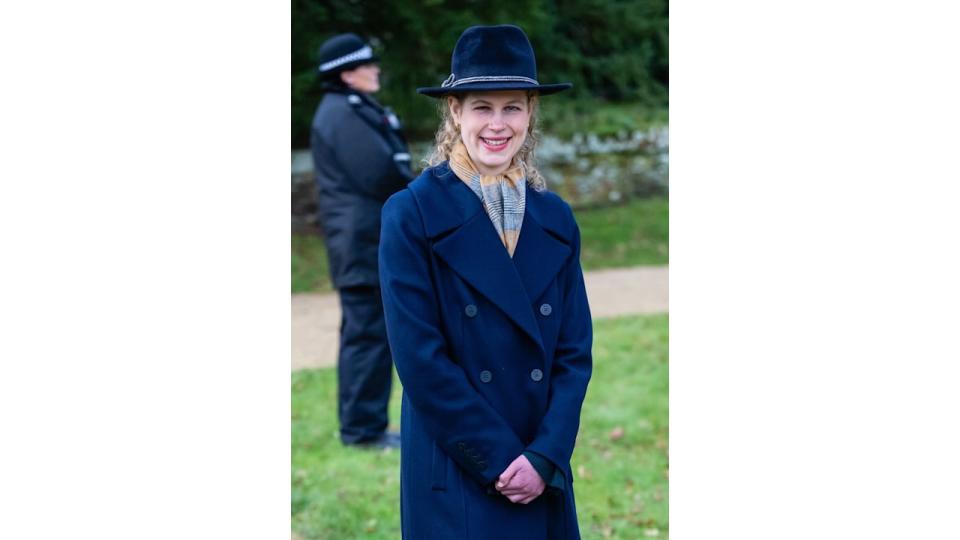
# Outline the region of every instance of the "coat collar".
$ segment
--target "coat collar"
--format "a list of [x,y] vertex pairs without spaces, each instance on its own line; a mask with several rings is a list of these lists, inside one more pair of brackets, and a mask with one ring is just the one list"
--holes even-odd
[[561,269],[572,252],[569,219],[543,194],[529,189],[523,223],[514,257],[510,258],[476,195],[444,163],[424,172],[421,179],[410,184],[420,206],[426,232],[435,252],[462,278],[499,308],[543,350],[543,344],[532,303],[539,297]]

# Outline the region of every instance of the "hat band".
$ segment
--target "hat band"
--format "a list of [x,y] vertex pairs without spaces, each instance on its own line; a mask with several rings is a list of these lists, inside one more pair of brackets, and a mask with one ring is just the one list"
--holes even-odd
[[321,64],[319,68],[321,72],[325,72],[347,63],[359,60],[369,59],[373,57],[371,46],[365,46],[356,51],[330,61]]
[[451,73],[451,76],[441,84],[441,88],[455,87],[463,84],[479,82],[525,82],[534,85],[539,85],[538,81],[529,77],[505,75],[501,76],[482,76],[466,77],[455,81],[455,75]]

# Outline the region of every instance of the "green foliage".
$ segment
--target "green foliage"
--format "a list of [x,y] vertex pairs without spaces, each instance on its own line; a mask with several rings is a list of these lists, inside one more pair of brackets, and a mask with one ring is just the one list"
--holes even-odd
[[292,0],[292,145],[299,148],[307,145],[310,121],[321,94],[316,74],[317,52],[323,41],[338,33],[353,32],[370,41],[382,61],[381,89],[376,98],[395,109],[407,125],[408,134],[415,138],[430,137],[437,124],[435,100],[416,94],[415,87],[437,85],[449,75],[450,56],[456,40],[466,27],[481,24],[516,24],[525,30],[537,53],[539,76],[545,82],[569,81],[575,83],[567,98],[584,102],[638,102],[650,108],[664,108],[667,101],[668,67],[668,0],[485,0],[437,0],[368,2],[353,0]]
[[617,136],[621,132],[632,133],[639,130],[645,131],[652,127],[660,127],[668,124],[668,112],[666,108],[648,106],[635,102],[620,102],[600,101],[596,99],[568,97],[560,94],[541,105],[539,114],[540,122],[540,131],[567,141],[575,134],[594,134],[601,138]]
[[[666,538],[668,531],[668,315],[628,317],[595,321],[594,371],[584,404],[577,445],[572,458],[580,528],[584,539]],[[292,528],[302,539],[395,539],[399,537],[399,452],[347,450],[338,443],[336,416],[336,373],[334,368],[293,372],[292,379]],[[390,417],[396,430],[399,419],[400,387],[398,381],[391,402]]]
[[[644,264],[668,264],[668,200],[660,198],[634,200],[625,205],[617,207],[576,210],[575,215],[581,230],[581,262],[585,270],[632,266]],[[331,290],[326,253],[322,237],[306,234],[294,234],[292,238],[292,292],[326,292]]]

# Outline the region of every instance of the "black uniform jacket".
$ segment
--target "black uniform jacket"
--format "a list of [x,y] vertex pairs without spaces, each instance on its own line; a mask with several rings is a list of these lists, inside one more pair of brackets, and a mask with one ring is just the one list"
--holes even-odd
[[381,207],[388,197],[405,186],[413,176],[410,166],[410,155],[395,115],[368,96],[351,90],[332,90],[325,95],[316,111],[311,130],[311,145],[319,197],[319,214],[325,235],[333,285],[337,288],[365,285],[378,285],[377,249],[379,240]]

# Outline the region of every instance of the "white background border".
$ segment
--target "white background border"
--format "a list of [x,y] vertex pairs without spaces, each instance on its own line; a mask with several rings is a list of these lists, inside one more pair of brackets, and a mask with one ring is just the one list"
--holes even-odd
[[[0,235],[3,257],[0,279],[0,505],[2,538],[282,538],[289,534],[289,261],[290,13],[288,4],[206,2],[142,6],[113,2],[14,4],[0,8],[0,52],[5,70],[0,112]],[[672,539],[731,538],[953,538],[958,536],[958,308],[960,301],[958,154],[957,9],[947,2],[675,2],[671,6],[671,534]]]

